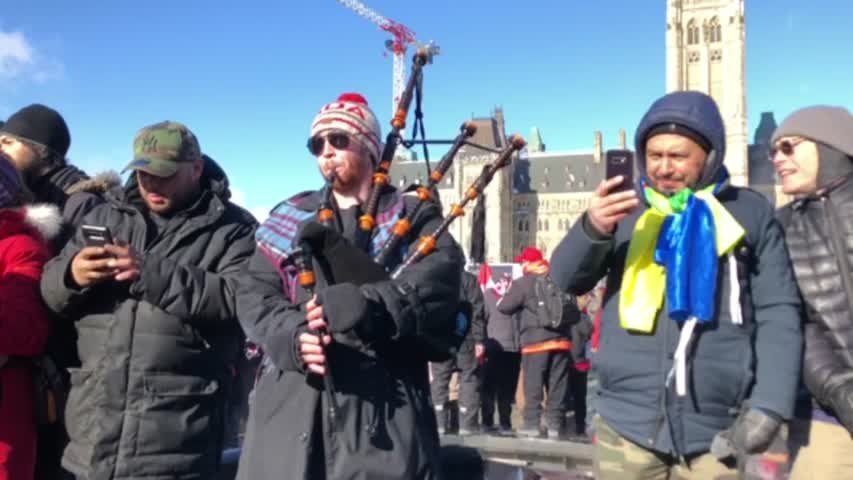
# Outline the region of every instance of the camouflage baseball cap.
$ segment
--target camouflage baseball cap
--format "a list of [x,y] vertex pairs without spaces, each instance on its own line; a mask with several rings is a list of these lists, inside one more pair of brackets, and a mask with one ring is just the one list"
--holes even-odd
[[134,158],[123,171],[132,170],[139,170],[160,177],[170,177],[176,173],[179,163],[196,161],[202,158],[199,144],[195,135],[184,125],[176,122],[165,121],[141,129],[134,139]]

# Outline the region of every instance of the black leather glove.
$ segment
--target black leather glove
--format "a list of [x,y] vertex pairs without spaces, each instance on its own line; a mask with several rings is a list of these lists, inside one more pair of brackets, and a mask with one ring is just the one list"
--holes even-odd
[[716,435],[713,440],[711,447],[711,453],[721,461],[732,457],[743,460],[748,455],[765,451],[775,438],[782,423],[781,417],[774,413],[756,408],[745,407],[732,426]]
[[328,330],[333,333],[343,333],[351,330],[370,317],[370,304],[357,285],[350,283],[341,283],[324,288],[317,293],[317,301],[323,307],[323,311],[328,323]]
[[853,435],[853,382],[845,382],[831,389],[827,399],[830,407],[835,414],[839,422]]

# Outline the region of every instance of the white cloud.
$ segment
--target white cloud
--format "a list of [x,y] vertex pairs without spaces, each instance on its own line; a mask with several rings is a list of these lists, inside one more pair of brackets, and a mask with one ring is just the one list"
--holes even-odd
[[257,206],[252,206],[247,202],[246,193],[241,189],[234,186],[230,187],[231,193],[231,201],[236,204],[248,210],[259,222],[262,222],[268,218],[269,208]]
[[265,207],[255,207],[249,210],[255,218],[260,222],[264,221],[268,218],[269,214],[269,209]]
[[16,78],[35,63],[35,50],[21,32],[6,32],[0,31],[0,77],[9,78]]
[[60,61],[44,56],[21,31],[6,31],[0,30],[0,78],[6,81],[15,80],[28,80],[38,83],[44,83],[52,79],[61,77],[64,73],[64,66]]
[[246,197],[244,192],[240,189],[235,187],[230,187],[231,195],[230,200],[234,203],[241,206],[245,207],[246,205],[245,201]]

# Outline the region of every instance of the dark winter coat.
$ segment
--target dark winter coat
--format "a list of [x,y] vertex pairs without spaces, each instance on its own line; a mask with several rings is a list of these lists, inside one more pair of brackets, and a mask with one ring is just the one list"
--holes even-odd
[[[788,419],[792,415],[800,364],[801,343],[799,301],[781,227],[767,199],[752,190],[727,186],[716,197],[746,230],[746,239],[736,249],[743,325],[734,325],[729,314],[730,270],[722,258],[719,266],[716,317],[709,324],[697,326],[689,364],[690,383],[686,397],[677,397],[674,388],[665,388],[665,379],[671,368],[681,328],[668,316],[666,304],[659,313],[652,334],[633,333],[620,326],[619,307],[621,284],[628,248],[637,220],[645,209],[645,204],[619,223],[613,236],[599,235],[583,215],[557,247],[551,260],[551,275],[559,287],[578,295],[592,290],[603,276],[607,279],[601,326],[601,342],[594,361],[600,384],[596,407],[603,419],[625,438],[652,450],[666,454],[708,452],[713,436],[732,425],[744,401]],[[702,178],[712,182],[723,162],[725,141],[724,124],[710,98],[693,92],[681,92],[654,105],[638,128],[636,150],[643,174],[645,170],[645,135],[655,124],[677,122],[703,134],[713,145]]]
[[206,162],[200,197],[191,207],[177,214],[157,230],[143,204],[126,201],[128,191],[119,190],[85,216],[83,223],[108,226],[116,240],[127,242],[143,256],[140,277],[131,283],[106,282],[82,290],[71,284],[69,268],[73,258],[85,244],[79,233],[72,238],[59,256],[48,264],[41,285],[43,299],[54,312],[76,322],[81,368],[71,371],[72,387],[66,411],[66,425],[71,441],[62,460],[64,468],[89,480],[128,479],[182,479],[211,478],[218,467],[221,452],[223,412],[231,376],[243,337],[236,319],[235,294],[239,273],[253,251],[254,217],[228,201],[227,178],[217,165]]
[[[241,480],[434,479],[439,475],[437,426],[430,398],[427,362],[423,342],[425,330],[436,333],[436,325],[447,325],[446,319],[455,317],[459,303],[461,269],[464,261],[459,247],[449,235],[441,235],[435,251],[394,280],[363,285],[359,288],[372,306],[373,318],[381,318],[386,328],[336,333],[327,354],[337,393],[338,417],[336,426],[331,426],[321,377],[307,374],[298,352],[298,335],[307,331],[304,309],[289,300],[279,271],[259,249],[250,262],[238,293],[238,314],[249,340],[261,345],[267,356],[255,392],[238,476]],[[410,240],[433,231],[443,219],[437,206],[430,204],[421,208],[413,223]],[[340,212],[343,236],[351,239],[356,217],[353,208]],[[296,208],[305,212],[316,212],[321,198],[315,193],[301,196]],[[395,191],[380,196],[379,212],[385,212],[399,201]],[[405,195],[404,212],[414,207],[414,196]],[[306,300],[307,294],[300,286],[296,293],[299,304]],[[318,272],[318,291],[322,291],[327,280]]]
[[470,330],[466,338],[466,343],[472,347],[477,344],[484,344],[487,337],[487,318],[485,312],[485,308],[482,291],[477,276],[467,272],[463,272],[461,282],[460,309],[464,309],[466,312],[470,311]]
[[106,172],[91,178],[81,170],[72,165],[66,164],[55,167],[39,177],[31,179],[27,182],[36,202],[52,204],[58,207],[61,211],[63,223],[63,229],[53,241],[55,251],[59,252],[78,226],[83,217],[95,206],[104,202],[106,193],[120,184],[120,178],[113,172]]
[[853,183],[850,179],[853,172],[853,159],[820,144],[819,149],[819,185],[826,186],[813,195],[795,201],[779,210],[779,217],[785,227],[786,238],[805,308],[803,380],[816,401],[831,413],[843,413],[852,418],[852,412],[833,412],[839,408],[851,408],[849,402],[842,405],[833,405],[832,390],[847,384],[848,391],[853,390],[849,385],[853,382]]
[[43,353],[49,330],[49,312],[44,307],[39,294],[39,283],[43,267],[50,257],[47,241],[58,233],[61,221],[58,210],[51,206],[33,206],[20,210],[0,209],[0,453],[0,480],[31,479],[36,461],[36,436],[33,367],[30,358]]
[[[113,172],[106,172],[91,178],[83,171],[70,164],[56,166],[40,176],[32,178],[26,175],[27,185],[34,197],[34,203],[54,205],[59,209],[61,216],[61,229],[51,240],[52,254],[60,252],[88,212],[97,205],[104,203],[106,192],[120,185],[120,178]],[[68,368],[79,367],[79,360],[76,348],[76,331],[71,323],[52,320],[51,334],[45,351],[63,372]]]
[[487,319],[487,335],[489,339],[497,343],[501,351],[514,352],[520,351],[520,344],[518,318],[518,314],[508,315],[503,313],[497,308],[497,304],[501,297],[498,296],[492,288],[483,293]]
[[506,315],[519,314],[520,334],[520,341],[522,348],[552,340],[568,340],[569,336],[568,331],[563,332],[545,328],[540,322],[537,311],[538,302],[535,292],[535,279],[538,274],[527,273],[523,276],[513,281],[510,287],[497,304],[497,310]]

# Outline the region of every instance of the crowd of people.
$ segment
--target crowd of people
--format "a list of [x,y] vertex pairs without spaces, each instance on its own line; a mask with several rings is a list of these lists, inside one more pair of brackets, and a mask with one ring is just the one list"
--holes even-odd
[[[853,217],[845,210],[853,200],[853,116],[842,107],[814,106],[793,112],[773,133],[771,156],[783,191],[795,200],[777,211],[757,192],[731,184],[725,165],[726,131],[716,103],[702,92],[673,92],[654,101],[635,132],[638,185],[623,185],[624,177],[607,178],[594,191],[589,209],[570,229],[549,260],[533,247],[519,253],[523,277],[498,279],[496,288],[482,289],[454,239],[444,232],[427,248],[415,243],[443,222],[441,204],[374,179],[382,148],[381,126],[363,96],[348,92],[322,107],[310,125],[308,148],[328,186],[287,197],[262,224],[230,200],[228,176],[186,125],[167,120],[141,128],[131,143],[126,182],[110,171],[91,177],[66,161],[72,135],[61,114],[43,104],[24,107],[0,125],[0,480],[213,479],[225,446],[232,445],[247,407],[238,479],[452,478],[441,456],[440,432],[447,433],[449,374],[459,370],[459,434],[481,432],[559,440],[587,434],[586,371],[590,362],[599,382],[594,396],[595,472],[602,479],[729,478],[743,473],[744,461],[783,437],[793,460],[791,479],[853,478],[850,456],[853,427]],[[403,217],[412,225],[399,251],[383,252],[384,266],[374,262]],[[511,419],[520,371],[524,402],[518,426]],[[601,284],[605,293],[594,309],[578,301]],[[397,270],[416,247],[427,256]],[[247,352],[260,366],[247,368]],[[376,197],[376,214],[366,206]]]

